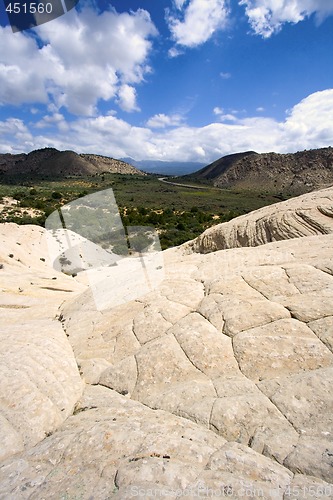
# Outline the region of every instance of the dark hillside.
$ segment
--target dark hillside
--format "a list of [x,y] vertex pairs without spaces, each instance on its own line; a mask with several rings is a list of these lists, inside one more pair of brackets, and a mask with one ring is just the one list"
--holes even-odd
[[234,164],[244,157],[251,155],[258,155],[253,150],[248,152],[238,153],[228,155],[220,158],[197,172],[193,173],[192,175],[199,179],[205,179],[207,180],[214,179],[220,176]]
[[333,184],[333,148],[329,147],[320,149],[308,150],[291,154],[266,153],[262,154],[251,152],[240,153],[223,157],[204,168],[185,178],[210,181],[213,186],[221,188],[247,189],[253,191],[266,191],[272,193],[281,193],[289,195],[296,195],[327,187]]
[[32,178],[49,177],[58,177],[79,176],[99,174],[106,172],[114,173],[144,175],[145,174],[126,162],[103,156],[90,154],[78,154],[73,151],[59,151],[53,148],[43,148],[45,149],[36,150],[26,154],[19,154],[15,155],[9,154],[0,154],[0,175],[2,179],[8,177],[23,176]]

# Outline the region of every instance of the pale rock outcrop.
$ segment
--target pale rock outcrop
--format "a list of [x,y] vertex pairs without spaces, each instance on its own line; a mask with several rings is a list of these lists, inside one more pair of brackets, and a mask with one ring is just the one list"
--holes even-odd
[[[268,324],[239,333],[234,340],[234,350],[242,372],[249,378],[257,382],[261,380],[275,378],[302,371],[305,367],[309,370],[315,370],[325,366],[331,366],[333,358],[332,354],[309,327],[303,322],[290,318],[272,322]],[[260,353],[260,363],[252,363],[258,353]]]
[[[91,291],[76,279],[58,274],[36,259],[24,265],[6,257],[0,276],[6,314],[3,352],[8,382],[0,377],[0,389],[9,399],[0,399],[0,418],[4,454],[0,463],[0,498],[45,498],[120,499],[135,498],[140,490],[144,499],[153,491],[157,497],[163,491],[175,496],[212,498],[211,492],[237,499],[249,498],[280,499],[333,499],[333,423],[332,419],[333,345],[333,280],[332,261],[333,233],[270,243],[254,248],[237,248],[201,255],[197,253],[186,254],[183,248],[167,250],[164,254],[166,276],[164,282],[149,294],[109,310],[97,311]],[[13,379],[20,395],[19,401],[8,389]],[[2,234],[7,253],[10,230],[8,225]],[[15,291],[20,279],[26,292]],[[13,226],[15,238],[21,231]],[[54,290],[54,276],[60,290]]]
[[240,444],[227,442],[224,438],[185,419],[160,410],[155,411],[105,388],[88,386],[73,416],[67,419],[57,432],[30,450],[1,464],[0,473],[1,489],[0,498],[55,498],[114,498],[119,499],[134,498],[139,490],[143,491],[142,498],[149,498],[148,490],[156,491],[155,496],[167,491],[172,498],[183,493],[190,497],[210,497],[204,493],[210,490],[229,492],[235,498],[241,498],[245,488],[254,493],[256,498],[260,498],[259,493],[263,491],[267,499],[283,499],[283,492],[291,483],[293,475],[288,469]]
[[333,232],[333,187],[324,189],[299,196],[286,201],[268,206],[238,217],[228,222],[217,225],[208,229],[197,238],[182,245],[185,252],[209,253],[218,250],[238,247],[257,246],[270,242],[313,235],[328,234]]
[[83,390],[83,386],[72,350],[62,326],[60,315],[59,306],[68,296],[82,291],[82,287],[70,278],[56,272],[46,265],[48,255],[43,229],[32,226],[24,226],[20,228],[14,224],[2,224],[0,228],[1,252],[1,262],[3,267],[0,271],[0,312],[1,316],[0,335],[0,460],[34,445],[56,430],[63,421],[70,415]]
[[[283,464],[298,446],[304,430],[298,421],[318,412],[314,422],[319,419],[329,434],[319,436],[328,442],[332,439],[332,423],[321,418],[320,407],[330,415],[331,396],[325,387],[332,382],[333,353],[331,349],[332,335],[319,322],[327,321],[333,310],[328,302],[319,297],[329,297],[333,289],[333,275],[321,269],[332,253],[333,234],[306,238],[307,247],[298,239],[274,243],[256,248],[235,249],[206,255],[182,255],[179,249],[164,252],[167,274],[163,286],[143,298],[97,315],[93,311],[92,298],[85,297],[84,315],[78,304],[67,304],[64,309],[68,338],[75,352],[79,349],[80,357],[87,359],[107,351],[106,362],[111,363],[101,375],[99,383],[155,409],[160,409],[191,420],[231,441],[237,441]],[[292,385],[295,376],[295,393],[303,386],[309,405],[294,405]],[[269,390],[270,384],[279,386],[287,376],[288,382],[280,399]],[[328,481],[324,463],[322,473],[308,467],[306,473]],[[316,377],[317,391],[308,386],[309,373]],[[312,440],[320,427],[315,422],[307,433]],[[318,298],[305,315],[308,296]],[[89,332],[89,339],[83,343],[85,332]],[[94,343],[93,354],[90,346]]]

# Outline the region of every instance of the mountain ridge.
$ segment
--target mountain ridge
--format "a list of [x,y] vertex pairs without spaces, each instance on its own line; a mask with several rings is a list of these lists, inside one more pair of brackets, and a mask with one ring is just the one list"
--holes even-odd
[[148,173],[156,174],[177,176],[188,175],[194,172],[203,167],[205,164],[201,162],[186,162],[180,161],[148,160],[136,160],[130,157],[124,157],[119,159],[131,164],[135,167]]
[[145,175],[145,173],[125,162],[101,155],[89,154],[79,154],[70,150],[60,151],[54,148],[42,148],[44,149],[34,150],[29,153],[24,153],[12,155],[11,153],[0,154],[0,177],[7,177],[19,175],[26,175],[36,177],[43,176],[47,177],[52,176],[73,176],[90,175],[108,172],[126,174]]
[[210,181],[215,187],[258,190],[264,190],[277,193],[284,192],[295,195],[300,194],[327,187],[333,184],[333,147],[323,148],[283,154],[271,152],[267,153],[258,153],[251,151],[225,156],[208,165],[202,169],[185,177],[191,179]]

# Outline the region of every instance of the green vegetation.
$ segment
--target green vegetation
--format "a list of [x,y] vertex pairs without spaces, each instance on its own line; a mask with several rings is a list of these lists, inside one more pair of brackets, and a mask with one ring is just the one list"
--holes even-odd
[[0,213],[0,222],[15,222],[19,224],[34,224],[43,225],[47,217],[56,209],[78,198],[97,191],[109,188],[113,189],[124,226],[154,226],[158,231],[163,249],[180,244],[197,236],[207,228],[258,208],[279,201],[276,196],[267,192],[257,193],[246,191],[223,190],[202,184],[202,189],[191,189],[164,183],[153,175],[143,177],[123,174],[105,174],[78,178],[68,178],[61,180],[12,179],[8,184],[0,184],[0,204],[3,197],[11,197],[18,201],[17,205],[6,206]]

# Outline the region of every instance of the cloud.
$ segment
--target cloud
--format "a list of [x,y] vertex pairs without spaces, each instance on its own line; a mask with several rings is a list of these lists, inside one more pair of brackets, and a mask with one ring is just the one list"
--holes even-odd
[[230,79],[232,75],[230,73],[226,72],[220,72],[220,77],[223,79]]
[[126,111],[127,112],[138,111],[139,109],[137,105],[136,104],[136,92],[135,88],[127,84],[123,84],[120,88],[118,92],[118,99],[117,101],[122,110]]
[[34,138],[32,134],[22,120],[14,118],[9,118],[4,121],[0,121],[0,133],[1,139],[0,148],[0,152],[7,153],[21,153],[25,151],[30,151],[34,144]]
[[230,113],[224,113],[226,112],[222,109],[224,108],[216,107],[213,109],[213,113],[218,117],[220,121],[231,121],[235,122],[238,121],[237,117]]
[[[173,40],[180,46],[193,48],[206,42],[212,37],[214,33],[226,27],[228,22],[229,10],[227,0],[173,0],[174,11],[167,10],[166,18]],[[297,23],[314,14],[318,23],[322,22],[325,18],[333,14],[333,4],[331,0],[238,0],[239,5],[245,6],[245,11],[252,29],[258,35],[267,38],[281,29],[284,23]],[[178,47],[169,49],[169,57],[179,56]],[[230,78],[230,73],[220,73],[221,78]]]
[[150,128],[162,128],[169,127],[174,126],[172,127],[178,126],[183,122],[183,118],[182,115],[176,114],[169,115],[161,114],[156,114],[147,121],[146,125]]
[[175,4],[179,12],[169,13],[167,17],[168,25],[172,35],[173,40],[179,45],[186,47],[195,47],[209,40],[216,31],[225,27],[227,19],[228,11],[225,0],[190,0],[188,3],[182,0],[175,0]]
[[14,37],[10,27],[0,28],[0,45],[7,48],[1,51],[0,56],[0,102],[2,105],[6,104],[19,105],[24,102],[29,103],[48,103],[48,97],[45,83],[47,76],[47,72],[46,68],[49,67],[45,50],[39,50],[36,40],[22,33],[17,33]]
[[[215,108],[215,113],[220,120],[202,127],[192,127],[182,124],[169,127],[173,115],[156,115],[143,127],[137,127],[112,115],[93,117],[82,117],[66,122],[67,130],[59,130],[57,124],[52,128],[37,129],[39,135],[33,136],[33,128],[28,129],[22,121],[14,118],[0,123],[0,133],[3,137],[1,151],[6,152],[11,151],[20,152],[50,146],[60,149],[73,149],[78,152],[88,152],[117,157],[129,156],[138,160],[143,159],[211,162],[224,155],[247,150],[254,150],[258,152],[267,152],[272,151],[284,153],[333,145],[333,88],[310,95],[294,106],[287,114],[285,120],[279,121],[265,117],[234,118],[231,123],[222,108]],[[160,128],[154,128],[154,120],[156,125],[161,124]],[[166,122],[166,127],[161,126]]]
[[220,115],[224,114],[224,112],[223,108],[217,107],[216,106],[213,110],[213,113],[216,115]]
[[331,1],[327,0],[242,0],[238,3],[245,6],[246,14],[248,16],[250,24],[255,33],[265,38],[269,37],[280,30],[283,24],[287,22],[292,23],[297,23],[314,14],[319,23],[328,16],[333,14],[333,5]]
[[181,9],[186,2],[188,1],[186,0],[174,0],[174,5],[175,3],[176,8]]
[[185,51],[181,50],[177,47],[171,47],[168,52],[168,56],[171,58],[178,57],[178,56],[183,54],[184,52]]
[[13,35],[9,27],[0,28],[0,45],[7,48],[0,55],[0,104],[44,103],[54,102],[58,109],[65,106],[72,114],[89,116],[97,113],[97,105],[100,100],[108,101],[117,97],[121,106],[128,111],[136,110],[134,85],[139,84],[150,70],[148,59],[152,47],[151,38],[158,33],[147,12],[141,9],[134,12],[118,14],[114,9],[100,13],[85,7],[80,13],[73,10],[66,15],[40,26],[34,30],[38,37],[30,36],[22,32]]
[[40,121],[35,124],[35,127],[38,128],[42,129],[54,126],[55,125],[57,126],[59,130],[64,131],[68,130],[68,126],[63,115],[61,113],[55,112],[53,114],[45,115],[44,116]]
[[295,140],[299,149],[310,149],[316,147],[316,145],[333,145],[333,123],[332,119],[333,113],[333,89],[329,89],[314,93],[309,96],[296,105],[288,112],[288,116],[284,126],[284,140],[287,148],[292,148]]

